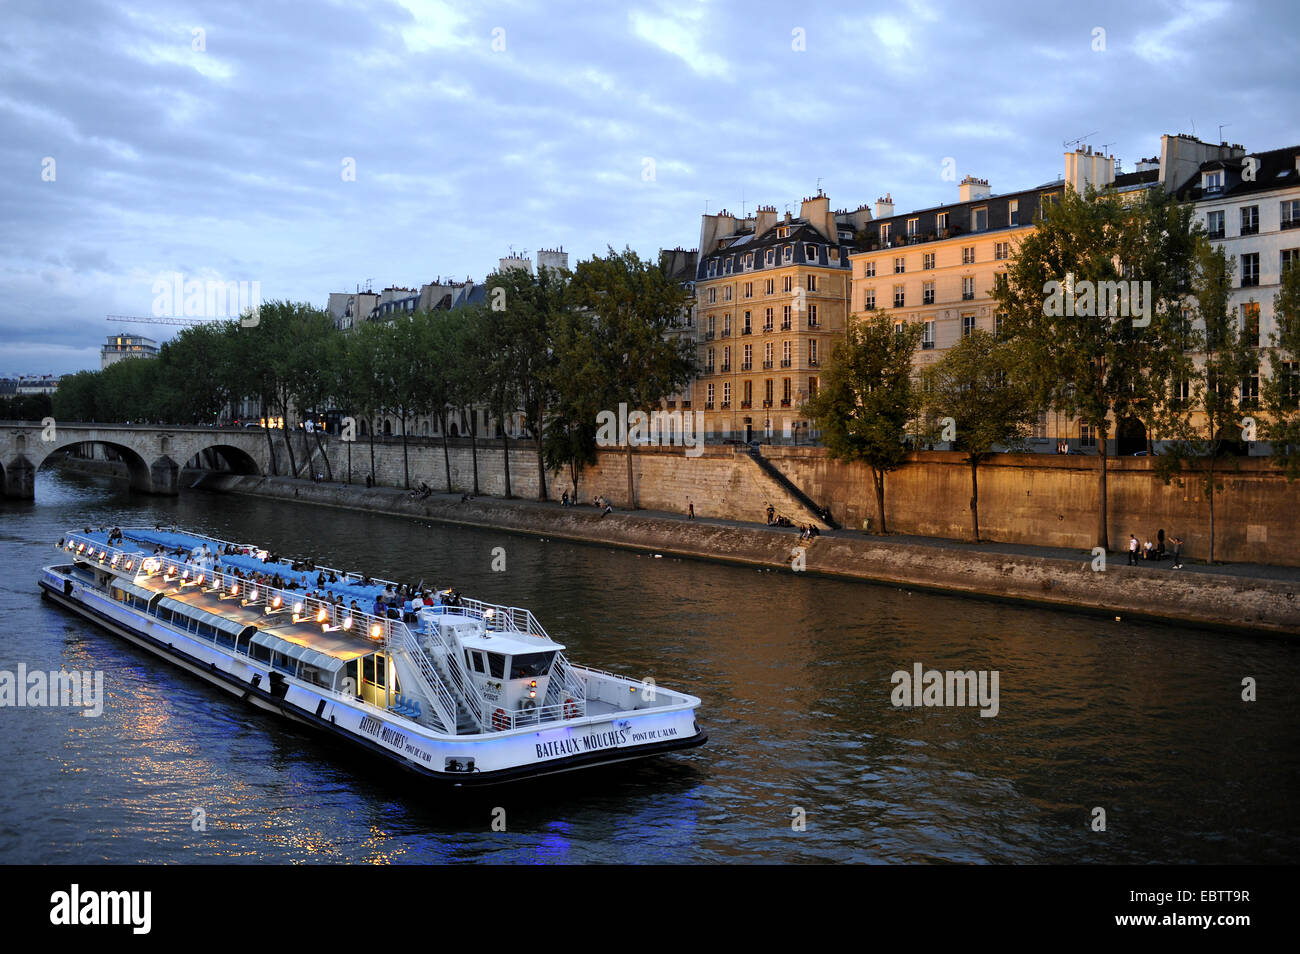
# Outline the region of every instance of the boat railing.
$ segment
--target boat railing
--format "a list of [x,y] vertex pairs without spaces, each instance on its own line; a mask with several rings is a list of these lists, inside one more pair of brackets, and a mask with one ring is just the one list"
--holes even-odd
[[456,640],[435,623],[430,626],[430,633],[438,642],[442,650],[441,656],[451,682],[459,692],[466,708],[470,713],[480,730],[490,727],[495,727],[486,701],[464,669]]
[[404,651],[406,656],[415,663],[418,673],[426,684],[422,687],[431,698],[450,734],[457,734],[457,705],[450,691],[404,622],[389,620],[385,621],[388,632],[387,642],[390,647],[396,646]]
[[471,617],[482,620],[489,631],[526,635],[550,641],[549,635],[529,609],[490,603],[471,598],[461,597],[451,607]]

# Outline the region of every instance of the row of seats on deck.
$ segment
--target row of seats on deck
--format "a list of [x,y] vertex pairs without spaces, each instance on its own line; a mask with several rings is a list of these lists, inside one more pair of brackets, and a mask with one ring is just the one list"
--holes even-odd
[[389,709],[404,717],[412,719],[418,719],[421,714],[421,708],[419,700],[399,694],[395,697],[396,701],[388,707]]

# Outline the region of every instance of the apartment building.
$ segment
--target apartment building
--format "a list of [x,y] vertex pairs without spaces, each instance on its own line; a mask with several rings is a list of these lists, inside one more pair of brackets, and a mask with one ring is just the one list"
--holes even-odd
[[694,331],[699,350],[700,373],[692,387],[694,409],[703,411],[706,440],[795,440],[809,436],[810,426],[800,409],[817,390],[819,373],[836,340],[845,334],[849,300],[849,258],[855,233],[872,217],[864,205],[854,212],[832,212],[827,195],[820,192],[802,201],[798,217],[787,210],[781,218],[774,206],[760,206],[753,216],[737,218],[726,211],[702,217],[698,263],[695,272]]

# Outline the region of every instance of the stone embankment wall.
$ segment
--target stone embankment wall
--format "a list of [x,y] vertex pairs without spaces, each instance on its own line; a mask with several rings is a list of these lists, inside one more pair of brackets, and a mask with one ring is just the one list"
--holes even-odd
[[1025,601],[1124,616],[1138,615],[1205,625],[1238,627],[1277,633],[1300,634],[1300,587],[1296,583],[1202,574],[1172,574],[1167,569],[1125,568],[1111,572],[1093,572],[1089,560],[1046,559],[944,549],[854,536],[822,536],[801,547],[796,532],[759,526],[733,526],[650,516],[633,512],[616,512],[604,518],[592,507],[564,508],[534,503],[481,498],[465,501],[440,496],[418,501],[391,487],[370,489],[281,479],[226,476],[211,481],[223,490],[498,529],[797,572],[796,561],[815,574]]
[[[1091,549],[1096,536],[1098,460],[1094,456],[998,455],[979,466],[981,536],[990,541]],[[818,522],[813,514],[738,448],[709,446],[700,457],[687,457],[681,448],[641,448],[632,458],[637,501],[641,507],[680,513],[693,501],[697,515],[763,523],[768,504],[797,523]],[[1265,458],[1225,460],[1215,501],[1215,557],[1220,561],[1300,565],[1300,482],[1289,484]],[[1131,533],[1154,542],[1158,530],[1183,537],[1185,559],[1208,558],[1210,531],[1209,505],[1200,478],[1189,474],[1166,484],[1154,475],[1152,459],[1127,457],[1108,461],[1109,540],[1113,551],[1122,551]],[[889,532],[970,540],[970,470],[959,453],[920,453],[886,478],[886,518]],[[762,455],[817,504],[828,505],[837,523],[856,529],[878,526],[869,468],[835,461],[817,447],[763,446]],[[585,502],[600,494],[626,507],[626,459],[623,451],[607,451],[579,479],[579,496]],[[414,438],[408,448],[411,484],[424,481],[437,490],[448,490],[441,442]],[[511,442],[511,488],[515,496],[536,500],[539,486],[536,454],[532,444]],[[505,486],[501,442],[489,442],[478,447],[480,493],[502,497]],[[375,443],[375,469],[380,485],[402,487],[404,479],[400,439]],[[450,442],[451,490],[462,493],[473,486],[472,454],[468,440]],[[352,445],[352,477],[359,484],[370,471],[369,443],[361,439]],[[336,480],[346,480],[346,446],[334,439],[328,446]],[[551,500],[572,487],[567,475],[549,474],[547,488]]]

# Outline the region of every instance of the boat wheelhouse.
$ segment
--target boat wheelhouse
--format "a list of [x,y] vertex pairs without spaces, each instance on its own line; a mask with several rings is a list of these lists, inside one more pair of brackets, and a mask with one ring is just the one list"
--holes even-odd
[[449,590],[401,594],[396,584],[305,562],[282,560],[260,548],[162,528],[93,531],[68,532],[58,544],[72,562],[45,568],[40,583],[45,596],[261,708],[340,736],[424,776],[463,785],[505,781],[650,756],[703,744],[707,738],[695,720],[699,699],[664,687],[572,663],[529,610],[471,600]]

